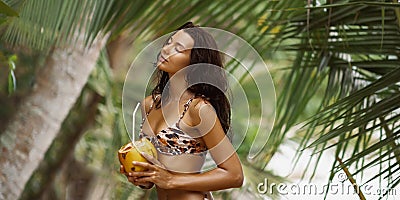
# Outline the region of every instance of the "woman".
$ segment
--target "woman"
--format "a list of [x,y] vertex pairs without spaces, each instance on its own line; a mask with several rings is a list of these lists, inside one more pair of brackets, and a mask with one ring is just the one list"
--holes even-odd
[[[121,164],[121,173],[125,174],[130,182],[147,190],[156,184],[158,199],[212,199],[210,191],[237,187],[241,187],[243,180],[243,174],[240,161],[230,141],[226,135],[230,127],[230,106],[225,94],[227,90],[227,81],[223,70],[222,57],[218,51],[216,43],[211,35],[202,29],[189,22],[182,26],[167,40],[158,56],[157,67],[158,73],[156,77],[157,84],[151,95],[145,98],[142,104],[142,113],[143,119],[141,127],[141,137],[147,137],[154,145],[158,151],[158,161],[144,153],[143,155],[153,164],[137,162],[132,164],[148,169],[143,172],[134,172],[127,174]],[[206,172],[200,173],[208,151],[217,165],[215,169]]]

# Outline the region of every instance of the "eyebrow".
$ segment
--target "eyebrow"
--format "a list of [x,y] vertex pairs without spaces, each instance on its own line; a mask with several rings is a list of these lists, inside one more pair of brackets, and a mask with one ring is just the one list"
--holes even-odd
[[[186,49],[186,48],[182,43],[178,42],[176,42],[176,43]],[[172,35],[170,38],[172,42],[173,40]]]

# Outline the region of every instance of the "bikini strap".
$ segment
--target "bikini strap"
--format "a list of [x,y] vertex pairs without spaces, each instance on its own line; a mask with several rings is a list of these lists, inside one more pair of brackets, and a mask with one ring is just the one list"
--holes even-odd
[[160,96],[161,95],[158,95],[156,96],[154,101],[152,101],[152,103],[149,108],[149,110],[150,111],[146,112],[146,115],[147,117],[152,110],[154,105],[154,104]]
[[184,105],[184,109],[182,113],[179,117],[179,119],[176,124],[177,127],[179,127],[179,124],[181,120],[184,116],[188,109],[190,104],[193,100],[195,97],[195,95],[189,99]]
[[141,122],[140,125],[140,133],[142,133],[143,124],[145,121],[150,112],[153,108],[154,102],[157,101],[157,100],[160,95],[158,95],[155,97],[155,101],[152,101],[152,103],[149,108],[149,111],[145,113],[147,115],[143,117]]

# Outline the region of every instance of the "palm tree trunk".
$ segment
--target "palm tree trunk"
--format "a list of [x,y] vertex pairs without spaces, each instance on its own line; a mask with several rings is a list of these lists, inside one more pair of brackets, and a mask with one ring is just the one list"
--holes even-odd
[[[89,101],[81,104],[85,105],[77,105],[71,110],[75,112],[78,111],[83,110],[83,106],[87,106],[85,112],[76,117],[68,116],[65,121],[62,129],[49,148],[45,157],[37,169],[33,174],[32,177],[40,177],[39,180],[32,180],[28,181],[27,185],[32,185],[37,184],[40,186],[34,187],[25,187],[25,189],[19,198],[19,200],[39,199],[44,199],[45,193],[48,195],[52,190],[52,185],[56,179],[56,175],[62,171],[68,171],[61,169],[70,167],[64,167],[72,159],[71,157],[76,145],[81,137],[90,126],[92,126],[95,121],[98,105],[103,98],[95,92],[89,91],[84,94],[89,94]],[[57,157],[49,156],[55,154],[50,152],[57,152]],[[73,124],[70,126],[64,124],[69,121],[67,124]]]
[[26,183],[43,158],[46,151],[59,131],[63,121],[79,96],[83,87],[86,83],[89,75],[96,64],[100,51],[104,46],[108,36],[103,36],[97,38],[90,47],[86,48],[82,39],[78,39],[75,44],[64,48],[55,48],[48,57],[44,65],[37,75],[37,81],[31,93],[21,104],[17,113],[11,121],[4,132],[0,137],[0,199],[17,199],[21,194]]

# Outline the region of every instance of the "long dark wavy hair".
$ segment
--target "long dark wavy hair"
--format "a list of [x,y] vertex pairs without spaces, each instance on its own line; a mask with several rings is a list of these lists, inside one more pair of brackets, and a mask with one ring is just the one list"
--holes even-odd
[[[190,62],[190,67],[187,69],[185,78],[189,86],[187,90],[195,95],[195,97],[199,97],[211,103],[215,110],[220,121],[225,134],[227,134],[229,130],[231,122],[231,108],[227,97],[228,93],[228,85],[226,76],[223,67],[223,58],[213,37],[209,33],[197,26],[196,26],[191,22],[187,22],[176,30],[170,37],[180,30],[182,30],[191,36],[194,41],[194,48],[191,49]],[[167,97],[162,98],[168,98],[168,87],[169,76],[167,72],[157,69],[154,79],[156,85],[151,93],[153,100],[157,109],[161,107],[161,99],[156,100],[156,96],[160,94],[165,94]]]

